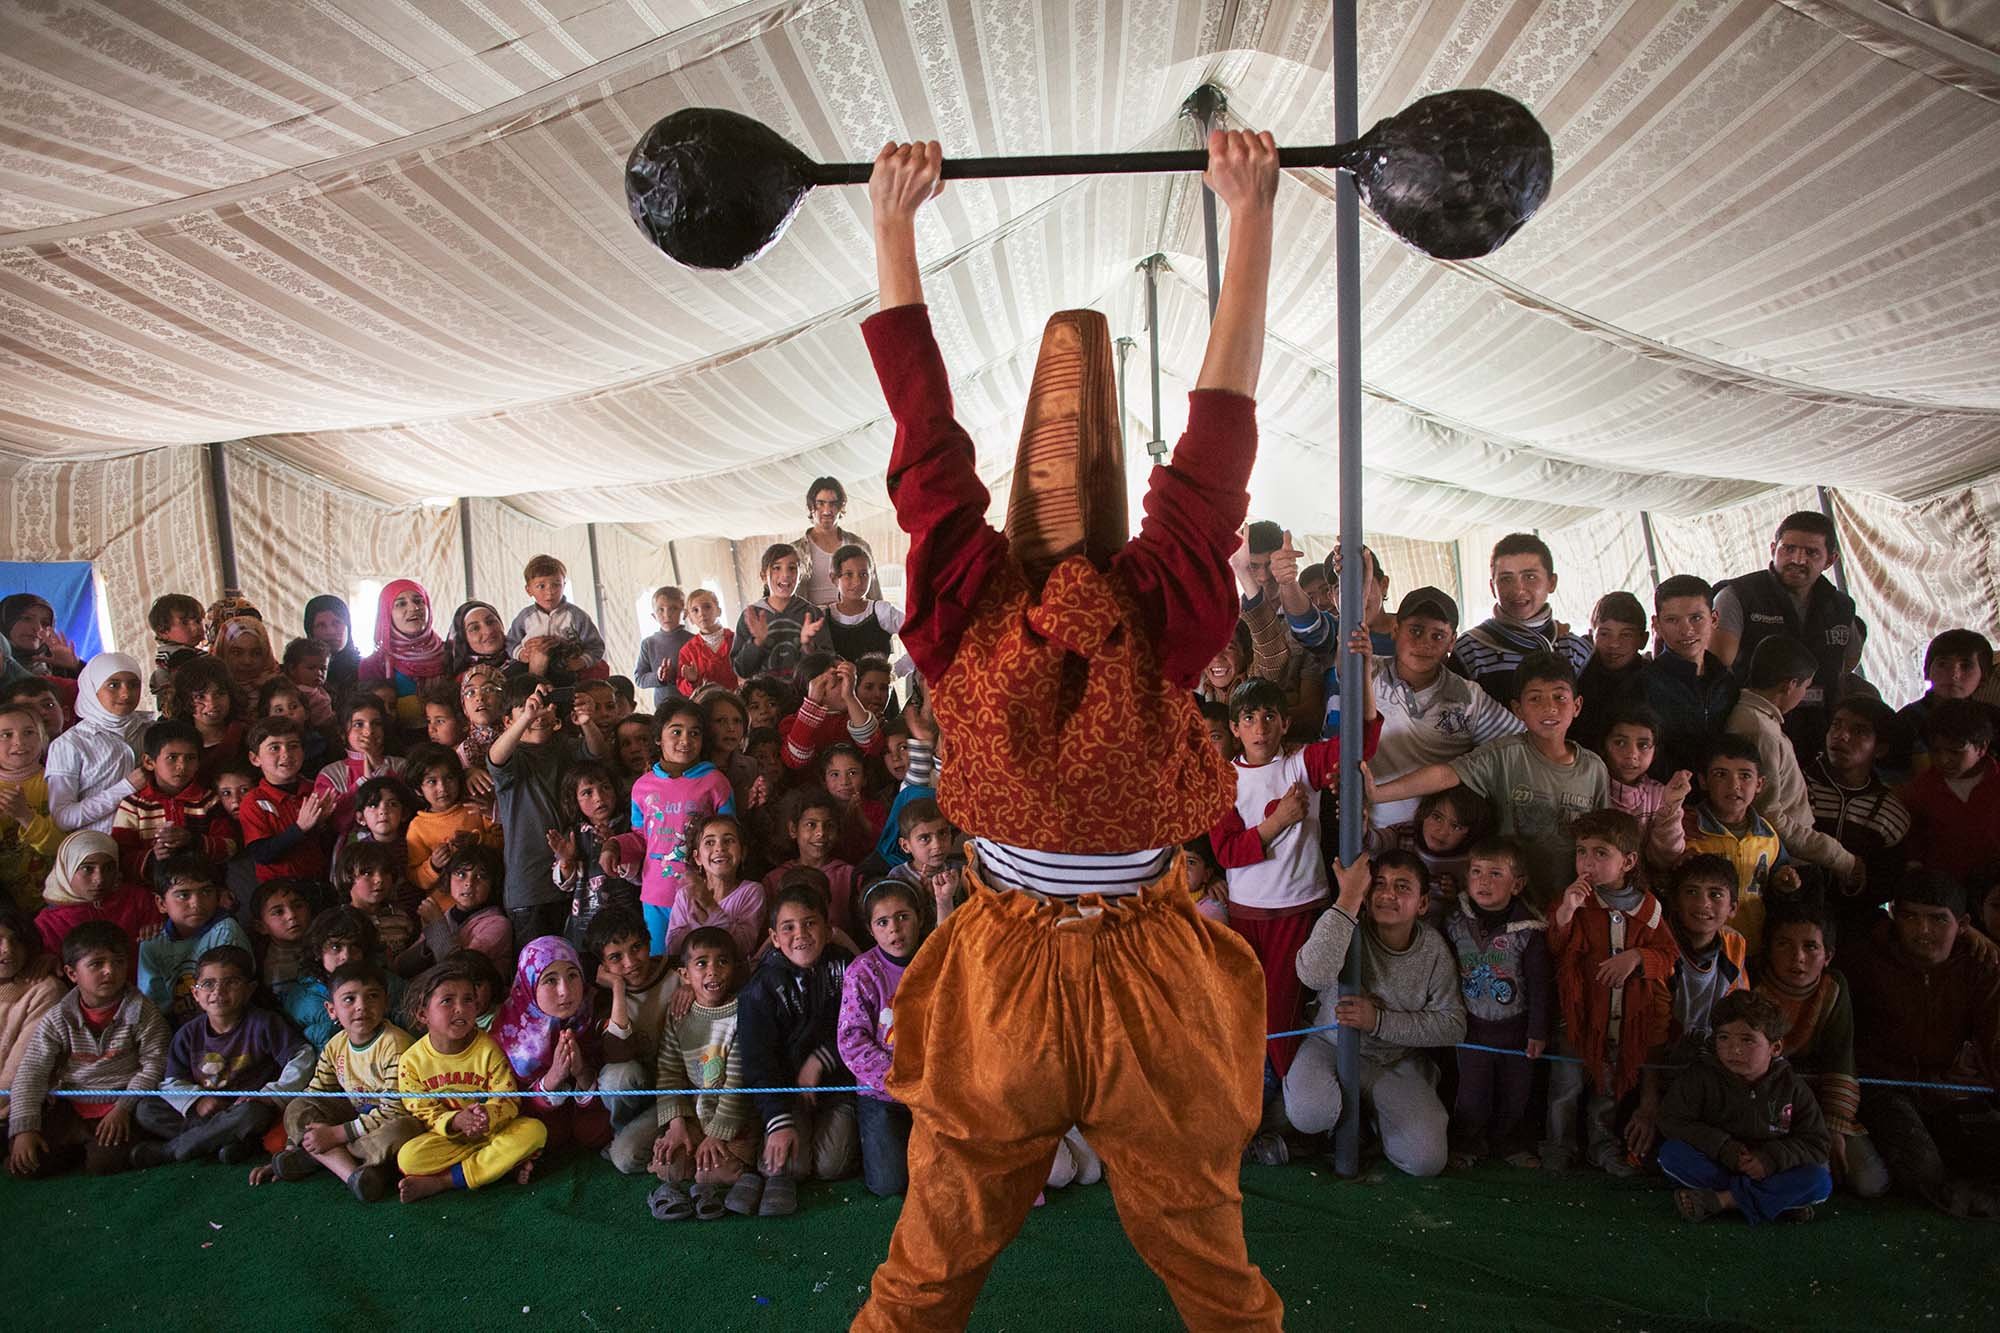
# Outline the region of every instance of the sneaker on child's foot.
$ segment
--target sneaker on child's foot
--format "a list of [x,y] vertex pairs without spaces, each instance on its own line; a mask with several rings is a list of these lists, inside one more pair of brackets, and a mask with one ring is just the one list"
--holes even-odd
[[1256,1135],[1246,1150],[1248,1160],[1260,1166],[1281,1166],[1290,1162],[1290,1150],[1282,1134],[1267,1131]]

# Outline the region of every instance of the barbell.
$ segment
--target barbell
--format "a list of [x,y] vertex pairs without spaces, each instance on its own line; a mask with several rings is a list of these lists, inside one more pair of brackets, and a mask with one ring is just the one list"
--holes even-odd
[[[1497,90],[1463,89],[1425,96],[1349,143],[1280,149],[1281,168],[1346,170],[1354,176],[1360,196],[1391,231],[1416,248],[1441,260],[1473,259],[1493,252],[1519,229],[1545,200],[1552,182],[1553,156],[1549,136],[1524,105]],[[872,162],[817,164],[772,129],[749,117],[720,108],[685,108],[658,121],[635,145],[625,167],[625,188],[632,216],[654,244],[680,263],[697,268],[733,270],[774,245],[813,186],[866,184]],[[1204,171],[1206,149],[944,159],[941,176],[950,179]]]

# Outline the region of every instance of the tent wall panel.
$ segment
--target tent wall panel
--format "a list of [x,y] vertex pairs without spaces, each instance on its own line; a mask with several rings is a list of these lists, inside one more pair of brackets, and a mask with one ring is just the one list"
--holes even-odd
[[311,596],[327,591],[351,599],[357,582],[413,578],[429,593],[439,634],[448,632],[450,614],[463,598],[463,569],[455,509],[430,505],[386,505],[312,476],[255,448],[237,445],[227,451],[230,500],[242,590],[277,629],[273,647],[282,654],[285,641],[302,633],[302,608]]
[[[600,627],[606,641],[608,658],[614,674],[631,675],[641,639],[656,628],[650,617],[650,591],[672,581],[672,569],[666,548],[617,524],[598,524],[597,529],[600,580],[604,595],[605,622]],[[637,608],[641,597],[646,596],[647,618],[642,622]],[[650,702],[650,692],[640,691],[642,706]]]
[[153,641],[145,616],[152,599],[167,592],[185,592],[206,602],[214,598],[221,584],[205,451],[198,447],[179,447],[84,463],[26,464],[0,477],[0,548],[17,560],[92,560],[103,583],[115,647],[149,660]]

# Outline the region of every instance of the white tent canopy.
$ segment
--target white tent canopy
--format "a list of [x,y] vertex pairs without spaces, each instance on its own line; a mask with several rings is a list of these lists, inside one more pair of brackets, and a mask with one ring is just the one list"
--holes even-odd
[[[939,138],[950,155],[1103,151],[1192,144],[1180,103],[1204,81],[1224,89],[1231,120],[1300,144],[1332,139],[1326,7],[1292,0],[1146,0],[1110,5],[994,0],[595,0],[162,4],[74,1],[0,8],[6,113],[0,124],[0,456],[11,554],[98,558],[122,626],[137,627],[152,594],[215,587],[206,444],[225,441],[245,589],[289,620],[306,593],[409,572],[444,602],[467,586],[510,609],[525,555],[556,548],[581,582],[593,522],[615,652],[635,635],[634,594],[673,576],[743,589],[735,539],[802,529],[804,482],[826,472],[849,483],[854,522],[896,555],[882,483],[890,432],[856,326],[871,308],[873,267],[862,191],[817,190],[778,247],[734,274],[686,271],[651,249],[627,216],[620,171],[633,141],[666,111],[703,103],[751,114],[822,160],[867,158],[887,138]],[[1909,686],[1909,649],[1940,623],[1991,623],[2000,448],[2000,8],[1974,0],[1366,1],[1360,11],[1363,123],[1445,87],[1496,86],[1534,107],[1556,143],[1556,191],[1534,223],[1487,261],[1440,264],[1363,226],[1367,518],[1399,583],[1456,577],[1477,607],[1485,544],[1498,528],[1537,528],[1556,546],[1569,619],[1588,614],[1582,593],[1651,585],[1636,511],[1652,514],[1661,572],[1738,573],[1760,562],[1771,518],[1831,487],[1857,594],[1882,637],[1870,667]],[[1002,485],[1042,321],[1057,307],[1094,304],[1144,347],[1141,259],[1166,253],[1160,336],[1169,403],[1194,376],[1205,336],[1197,182],[1189,176],[956,183],[921,233],[935,322],[987,475]],[[1254,511],[1324,540],[1334,529],[1332,182],[1307,174],[1282,191]],[[461,513],[419,502],[471,497]]]

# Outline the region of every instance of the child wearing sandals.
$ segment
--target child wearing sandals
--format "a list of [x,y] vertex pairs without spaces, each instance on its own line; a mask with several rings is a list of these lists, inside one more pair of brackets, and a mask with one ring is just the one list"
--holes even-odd
[[661,1088],[691,1090],[699,1095],[660,1097],[657,1107],[662,1129],[654,1144],[650,1170],[664,1182],[648,1196],[648,1207],[659,1220],[718,1220],[727,1210],[754,1215],[761,1201],[762,1179],[751,1169],[757,1158],[759,1136],[751,1098],[728,1090],[744,1086],[738,1027],[737,983],[741,961],[734,937],[720,927],[701,927],[689,933],[682,946],[681,980],[693,1003],[680,1016],[669,1014],[662,1028],[655,1067]]
[[518,1085],[507,1056],[493,1038],[478,1029],[478,993],[473,972],[461,964],[448,961],[430,969],[411,986],[408,1011],[422,1016],[426,1034],[405,1051],[397,1069],[400,1092],[431,1094],[404,1100],[407,1109],[425,1128],[396,1152],[397,1167],[405,1174],[398,1191],[402,1203],[414,1202],[451,1189],[477,1189],[512,1173],[544,1146],[548,1132],[542,1121],[521,1115],[515,1098],[486,1098],[485,1093],[517,1091]]
[[315,1070],[302,1095],[288,1103],[283,1114],[287,1147],[250,1172],[249,1185],[306,1180],[319,1166],[336,1175],[362,1203],[383,1199],[397,1176],[396,1159],[401,1146],[424,1131],[400,1099],[376,1100],[378,1094],[399,1088],[399,1061],[413,1040],[405,1030],[388,1021],[389,983],[383,968],[366,958],[354,958],[333,969],[325,1011],[340,1028],[321,1049]]

